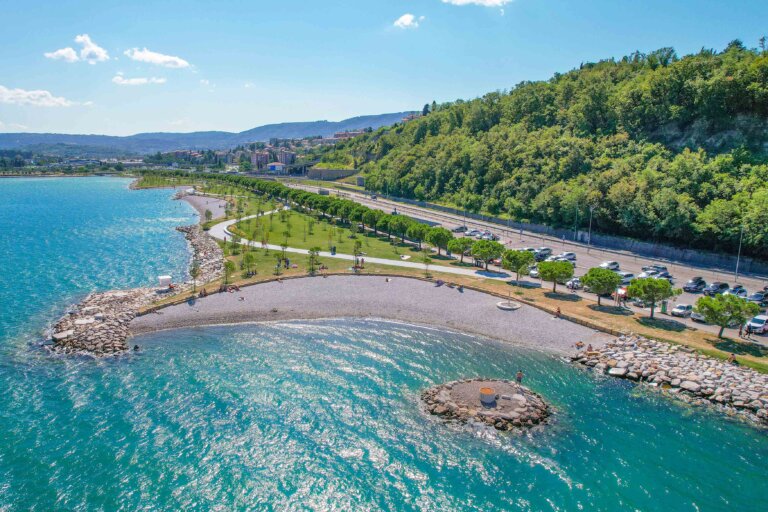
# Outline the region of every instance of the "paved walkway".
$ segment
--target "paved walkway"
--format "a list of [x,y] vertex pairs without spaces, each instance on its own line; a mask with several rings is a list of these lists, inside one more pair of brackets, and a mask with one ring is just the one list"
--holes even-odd
[[[431,265],[430,270],[437,272],[491,279],[506,280],[511,277],[508,273],[456,267],[441,265]],[[258,217],[260,215],[252,215],[237,219],[229,220],[212,226],[208,233],[214,238],[224,241],[231,240],[233,234],[228,230],[232,226],[243,221]],[[423,263],[404,260],[395,260],[383,258],[379,258],[364,256],[366,263],[371,263],[423,270],[425,268]],[[354,261],[354,256],[350,254],[331,253],[320,251],[320,257]],[[288,247],[285,252],[308,255],[309,250],[303,249]],[[243,240],[240,244],[255,247],[262,248],[262,244],[247,240]],[[279,245],[267,244],[267,248],[271,250],[283,250]],[[266,212],[261,215],[267,215],[276,211]]]

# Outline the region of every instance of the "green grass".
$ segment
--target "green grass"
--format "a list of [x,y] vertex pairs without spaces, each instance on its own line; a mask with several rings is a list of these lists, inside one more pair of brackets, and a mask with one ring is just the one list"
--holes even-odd
[[[416,245],[407,242],[403,243],[400,239],[393,236],[390,242],[385,234],[359,233],[354,235],[349,227],[332,224],[326,221],[320,221],[309,215],[288,209],[283,215],[276,213],[259,218],[242,221],[234,227],[242,237],[260,243],[266,236],[269,244],[279,245],[287,241],[288,246],[303,249],[318,247],[323,251],[329,251],[331,246],[336,246],[337,253],[346,254],[353,254],[355,242],[360,241],[363,256],[400,260],[402,255],[410,256],[409,261],[420,263],[423,255]],[[434,265],[449,263],[453,260],[441,259],[433,254],[431,256]],[[314,220],[314,226],[310,229],[310,220]]]

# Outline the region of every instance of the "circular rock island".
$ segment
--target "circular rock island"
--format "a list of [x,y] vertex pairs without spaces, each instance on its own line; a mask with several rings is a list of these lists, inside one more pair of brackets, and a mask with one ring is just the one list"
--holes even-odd
[[477,378],[454,381],[427,389],[421,395],[429,412],[448,420],[453,420],[465,423],[473,421],[482,422],[499,430],[507,431],[529,427],[545,422],[550,413],[549,407],[540,396],[527,388],[510,380]]

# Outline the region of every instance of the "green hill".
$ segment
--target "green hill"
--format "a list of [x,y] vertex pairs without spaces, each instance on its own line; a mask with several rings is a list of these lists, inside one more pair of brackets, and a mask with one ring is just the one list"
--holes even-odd
[[768,53],[733,42],[722,52],[706,50],[679,59],[671,48],[586,65],[543,82],[523,82],[509,92],[494,92],[474,100],[425,107],[425,117],[363,135],[329,151],[325,161],[353,161],[367,175],[367,187],[405,197],[435,201],[513,218],[571,228],[588,223],[590,205],[594,207],[594,225],[602,232],[717,250],[736,251],[743,221],[745,252],[762,257],[768,256],[768,62]]

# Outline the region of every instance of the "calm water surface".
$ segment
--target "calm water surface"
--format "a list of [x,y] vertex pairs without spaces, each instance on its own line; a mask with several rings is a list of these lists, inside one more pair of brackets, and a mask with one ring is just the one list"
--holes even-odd
[[[187,204],[169,201],[171,191],[128,191],[125,179],[60,179],[56,180],[0,180],[0,281],[0,510],[221,510],[244,509],[289,510],[768,510],[768,435],[696,409],[682,407],[620,380],[597,379],[550,356],[470,336],[377,321],[341,320],[205,328],[160,333],[138,338],[142,353],[103,361],[51,357],[34,345],[41,331],[71,303],[90,290],[148,284],[161,272],[183,277],[188,258],[183,238],[172,228],[194,218]],[[424,387],[468,375],[510,376],[522,367],[528,384],[556,406],[554,425],[534,434],[513,436],[446,426],[421,412],[418,395]]]

